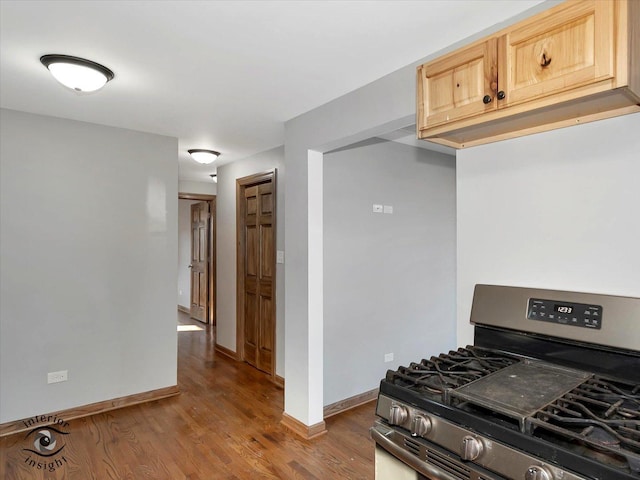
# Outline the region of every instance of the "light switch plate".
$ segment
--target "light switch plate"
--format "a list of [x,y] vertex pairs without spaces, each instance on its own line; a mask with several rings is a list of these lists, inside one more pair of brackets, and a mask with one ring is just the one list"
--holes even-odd
[[382,213],[383,211],[383,205],[373,204],[373,213]]
[[393,206],[388,205],[384,205],[383,210],[384,213],[387,214],[393,214]]

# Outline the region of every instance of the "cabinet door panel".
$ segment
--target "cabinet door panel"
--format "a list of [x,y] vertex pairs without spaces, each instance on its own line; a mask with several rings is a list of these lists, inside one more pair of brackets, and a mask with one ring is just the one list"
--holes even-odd
[[614,44],[614,2],[585,0],[580,2],[571,4],[565,9],[550,17],[527,23],[523,26],[515,29],[501,38],[499,48],[504,49],[500,54],[499,75],[499,89],[506,93],[505,99],[501,101],[499,106],[503,107],[546,96],[611,78],[614,74]]
[[[418,102],[422,105],[418,113],[419,128],[424,129],[450,121],[468,117],[496,109],[495,92],[497,81],[497,69],[496,65],[497,43],[496,39],[491,39],[486,42],[448,56],[442,59],[426,64],[419,69],[419,88],[421,98]],[[490,96],[491,102],[486,104],[482,101],[486,94]]]

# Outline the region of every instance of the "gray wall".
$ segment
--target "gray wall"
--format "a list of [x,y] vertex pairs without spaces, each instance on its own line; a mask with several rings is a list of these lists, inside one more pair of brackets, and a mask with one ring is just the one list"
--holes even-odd
[[373,137],[415,123],[415,66],[435,58],[529,16],[549,8],[559,2],[550,0],[526,10],[531,5],[509,2],[510,6],[518,5],[522,12],[513,17],[507,18],[517,12],[496,12],[492,21],[499,22],[494,25],[478,22],[476,32],[470,32],[464,27],[452,25],[451,38],[469,37],[439,51],[434,51],[437,47],[425,46],[425,57],[372,83],[291,120],[285,123],[285,164],[287,169],[286,216],[285,224],[286,234],[285,245],[287,250],[285,315],[287,323],[285,333],[286,356],[285,363],[285,413],[310,426],[322,421],[323,385],[323,356],[331,353],[323,351],[321,321],[310,319],[310,311],[316,303],[315,292],[309,288],[309,266],[316,252],[309,253],[309,228],[316,225],[318,219],[309,216],[309,198],[321,190],[322,179],[309,174],[310,150],[325,152]]
[[[324,155],[324,405],[330,404],[376,388],[386,369],[408,364],[430,351],[437,352],[453,348],[455,341],[455,157],[376,139],[373,143]],[[372,213],[372,204],[393,205],[393,214]],[[386,353],[394,353],[394,359],[390,364],[384,361]]]
[[[285,191],[284,148],[280,147],[228,164],[218,167],[217,203],[216,207],[217,221],[217,272],[217,308],[216,312],[217,322],[217,343],[235,352],[236,350],[236,199],[236,179],[277,168],[277,196],[276,200],[277,218],[276,244],[278,250],[284,250],[284,217]],[[276,270],[276,353],[276,373],[284,377],[284,269],[282,264],[278,264]]]
[[316,334],[324,327],[309,321],[309,261],[308,240],[309,218],[308,214],[310,183],[313,191],[322,191],[322,178],[308,175],[309,163],[309,150],[327,151],[367,139],[373,136],[411,124],[415,115],[414,69],[410,66],[285,123],[285,164],[287,171],[286,213],[285,228],[286,232],[285,245],[287,254],[285,286],[287,294],[285,301],[285,316],[286,320],[285,339],[286,352],[285,365],[285,413],[308,425],[313,425],[323,421],[323,339]]
[[[2,109],[0,116],[0,260],[0,423],[175,385],[177,349],[176,336],[177,180],[177,139]],[[68,382],[47,385],[47,372],[68,370]]]
[[[459,151],[457,157],[458,225],[458,343],[469,342],[473,336],[469,320],[473,288],[476,282],[580,291],[640,297],[640,114],[634,114]],[[635,333],[640,350],[640,328]]]

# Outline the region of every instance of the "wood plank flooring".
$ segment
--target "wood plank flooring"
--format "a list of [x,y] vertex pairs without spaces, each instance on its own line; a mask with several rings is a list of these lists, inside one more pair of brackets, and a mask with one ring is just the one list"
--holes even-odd
[[280,424],[283,407],[283,390],[271,383],[265,375],[246,364],[234,361],[214,352],[213,330],[205,325],[190,321],[185,314],[179,313],[179,323],[204,327],[199,331],[178,332],[178,379],[181,395],[71,421],[65,430],[70,434],[58,437],[65,449],[54,457],[60,461],[50,473],[46,467],[38,469],[33,459],[43,459],[24,451],[34,442],[22,433],[0,439],[0,478],[4,480],[41,479],[114,479],[141,480],[183,479],[196,480],[223,479],[298,479],[313,480],[346,479],[370,480],[374,478],[373,459],[374,445],[367,431],[374,422],[375,401],[327,419],[328,434],[311,441],[302,440]]

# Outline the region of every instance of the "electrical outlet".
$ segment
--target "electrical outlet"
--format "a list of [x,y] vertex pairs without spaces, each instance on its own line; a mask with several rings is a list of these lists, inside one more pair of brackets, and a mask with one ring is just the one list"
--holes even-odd
[[67,381],[68,379],[68,371],[66,370],[62,370],[64,371],[51,372],[47,374],[47,383],[49,384]]
[[386,363],[390,362],[394,360],[394,354],[392,353],[386,353],[384,356],[384,362]]

